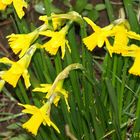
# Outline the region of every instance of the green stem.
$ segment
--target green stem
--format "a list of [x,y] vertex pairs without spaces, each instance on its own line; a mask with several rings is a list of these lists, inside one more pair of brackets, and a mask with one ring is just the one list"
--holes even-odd
[[110,21],[113,21],[115,18],[113,8],[110,2],[110,0],[105,0],[106,10],[107,8],[107,14],[109,18]]
[[133,3],[132,2],[134,1],[130,0],[123,0],[124,8],[125,6],[126,13],[128,17],[129,22],[132,30],[138,33],[140,32],[140,28],[137,18],[136,13],[134,11]]
[[118,103],[119,115],[119,119],[121,125],[122,120],[121,122],[122,118],[121,120],[122,113],[123,101],[124,97],[123,96],[125,87],[127,72],[127,68],[128,60],[127,57],[124,61],[124,65],[123,70],[122,77],[121,90],[119,91],[121,91],[119,95],[118,96]]

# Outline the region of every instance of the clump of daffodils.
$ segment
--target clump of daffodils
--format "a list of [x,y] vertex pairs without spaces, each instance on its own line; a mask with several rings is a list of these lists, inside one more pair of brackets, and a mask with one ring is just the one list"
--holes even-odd
[[[0,64],[2,63],[7,66],[6,69],[0,71],[0,92],[6,82],[14,87],[16,87],[19,79],[22,77],[24,81],[26,89],[27,89],[31,86],[30,79],[31,78],[28,69],[32,61],[32,57],[36,52],[37,49],[45,49],[46,52],[53,56],[57,54],[57,52],[61,50],[61,58],[64,59],[66,51],[66,47],[71,53],[71,49],[67,37],[68,32],[73,22],[77,22],[83,29],[84,21],[93,28],[93,33],[86,37],[81,39],[89,51],[93,51],[97,47],[102,48],[104,45],[112,58],[113,53],[121,55],[125,57],[134,57],[134,63],[130,69],[128,73],[140,76],[140,64],[139,66],[140,58],[140,47],[134,44],[130,44],[129,39],[140,40],[140,35],[130,30],[129,26],[126,25],[126,20],[122,20],[122,21],[118,23],[114,22],[107,26],[102,28],[95,24],[92,20],[87,17],[83,17],[77,13],[73,11],[65,14],[53,14],[49,17],[45,15],[38,18],[44,23],[33,31],[27,34],[12,34],[7,36],[8,41],[10,47],[14,53],[18,56],[19,60],[17,61],[13,61],[5,57],[0,59]],[[42,102],[42,106],[39,108],[33,105],[19,103],[19,105],[26,108],[22,110],[23,113],[27,113],[32,115],[30,119],[21,126],[26,129],[33,134],[36,135],[41,124],[51,126],[59,133],[61,133],[59,129],[51,119],[51,105],[53,104],[57,107],[60,100],[63,97],[67,106],[68,111],[70,111],[70,107],[68,101],[68,93],[63,87],[64,80],[68,75],[71,70],[76,69],[83,69],[82,65],[77,63],[68,66],[58,75],[52,84],[45,83],[41,84],[32,91],[35,92],[44,92],[46,100]],[[5,10],[6,6],[13,4],[14,7],[20,19],[24,16],[23,7],[27,8],[27,3],[23,0],[19,0],[17,4],[17,0],[0,0],[0,10]],[[37,39],[43,36],[47,37],[46,38],[45,42],[41,44],[36,43]],[[110,39],[114,41],[110,43]]]
[[70,108],[68,102],[68,92],[64,89],[63,88],[63,83],[65,78],[67,78],[70,71],[76,69],[83,69],[82,65],[78,63],[76,63],[68,66],[61,72],[59,74],[56,78],[53,84],[41,84],[40,87],[35,88],[33,91],[36,92],[41,92],[46,93],[46,96],[47,102],[46,102],[41,106],[43,107],[38,108],[35,106],[31,105],[27,105],[21,104],[19,102],[19,105],[24,107],[23,111],[21,112],[25,113],[32,114],[32,117],[26,122],[22,125],[23,127],[33,134],[36,135],[39,128],[41,124],[51,126],[59,133],[60,133],[60,131],[56,125],[52,122],[50,118],[51,104],[54,103],[57,108],[59,102],[62,96],[63,98],[64,96],[65,102],[67,106],[68,111],[70,111]]
[[[134,44],[128,45],[130,39],[139,40],[140,40],[140,35],[130,30],[128,24],[126,20],[120,20],[122,21],[117,23],[115,22],[105,27],[101,28],[94,23],[93,21],[86,17],[84,17],[84,20],[91,26],[94,31],[92,34],[84,38],[83,37],[83,42],[86,46],[88,50],[92,51],[97,45],[100,49],[105,43],[106,48],[108,51],[111,57],[113,53],[120,54],[123,56],[132,57],[136,58],[135,59],[133,66],[130,68],[129,73],[135,75],[139,75],[140,77],[140,67],[138,63],[139,59],[140,61],[139,53],[140,55],[139,50],[140,50],[139,46],[138,46]],[[113,43],[111,45],[110,40],[110,39],[114,39]]]

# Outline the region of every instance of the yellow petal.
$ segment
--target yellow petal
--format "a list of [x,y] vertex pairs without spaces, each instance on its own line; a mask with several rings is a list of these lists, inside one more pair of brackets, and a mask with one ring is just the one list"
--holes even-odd
[[30,114],[35,114],[38,110],[38,108],[36,106],[25,104],[18,103],[18,105],[23,107],[26,108],[22,110],[22,112]]
[[95,24],[92,20],[86,17],[83,17],[86,22],[91,26],[94,31],[97,31],[101,29],[100,27]]
[[1,0],[2,2],[3,3],[7,5],[10,5],[11,4],[13,0]]
[[128,33],[127,31],[127,36],[132,39],[140,40],[140,35],[135,33],[136,32],[129,31]]
[[44,35],[50,37],[52,37],[56,35],[56,32],[49,30],[45,31],[43,31],[39,32],[40,35]]
[[23,10],[23,7],[27,8],[27,3],[23,0],[13,0],[13,4],[19,18],[21,19],[24,15],[25,14]]
[[5,4],[0,0],[0,10],[5,10],[5,9],[7,5],[8,4]]
[[139,65],[140,59],[140,53],[138,53],[134,61],[134,63],[131,68],[130,67],[129,73],[137,76],[140,76],[140,63]]
[[[54,103],[57,108],[58,104],[58,103],[60,99],[60,96],[56,96],[54,99],[53,103]],[[47,97],[46,96],[46,98],[47,98]]]
[[12,61],[6,57],[4,57],[0,59],[0,63],[8,64],[12,64],[16,63]]
[[45,93],[49,92],[50,88],[51,88],[52,84],[41,84],[40,86],[42,87],[38,87],[32,90],[35,92],[41,92]]
[[44,16],[40,16],[39,19],[40,20],[45,22],[45,24],[48,24],[48,20],[46,15]]
[[100,36],[99,35],[97,44],[100,49],[102,46],[103,46],[105,38],[105,36]]
[[59,134],[60,132],[57,126],[50,120],[48,116],[47,115],[44,119],[44,123],[47,124],[49,125],[47,126],[52,126]]
[[51,123],[52,127],[59,133],[60,133],[60,131],[56,125],[52,122]]
[[102,29],[102,30],[107,31],[111,31],[111,33],[112,33],[111,29],[115,26],[113,24],[109,24],[111,25],[106,26],[103,28]]
[[27,70],[28,69],[25,69],[22,75],[23,77],[26,88],[29,88],[31,84],[29,78],[30,80],[30,76]]
[[52,19],[52,23],[54,30],[60,29],[58,28],[65,24],[65,20],[62,18],[58,18],[57,15],[56,15],[52,13],[51,16],[52,17],[47,17],[46,15],[44,16],[40,16],[39,19],[40,20],[44,21],[46,25],[47,23],[48,25],[48,18],[51,19]]
[[61,53],[62,53],[61,57],[63,60],[65,53],[65,41],[63,45],[61,45]]
[[68,40],[66,40],[66,45],[70,53],[71,53],[70,45],[69,44]]
[[112,57],[112,56],[113,50],[112,52],[113,48],[107,39],[106,41],[105,39],[106,47],[107,49],[111,57]]

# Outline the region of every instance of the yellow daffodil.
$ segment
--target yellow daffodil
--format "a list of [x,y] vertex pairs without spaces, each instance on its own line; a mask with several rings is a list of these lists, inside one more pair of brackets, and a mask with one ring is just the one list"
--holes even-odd
[[52,55],[55,55],[57,52],[59,48],[60,47],[61,47],[62,57],[63,60],[65,53],[65,47],[67,46],[69,50],[69,52],[70,50],[71,52],[70,47],[68,43],[68,40],[66,40],[66,35],[69,27],[67,25],[64,27],[59,31],[54,32],[54,31],[49,30],[40,32],[39,34],[44,35],[52,38],[50,40],[41,46],[43,47],[41,48],[46,48],[44,49]]
[[42,84],[40,85],[41,87],[36,88],[32,91],[39,92],[47,93],[46,96],[47,100],[48,99],[53,95],[51,94],[56,94],[55,99],[54,97],[53,103],[57,106],[59,101],[62,95],[63,96],[64,96],[65,101],[67,105],[68,110],[70,110],[70,108],[68,104],[68,100],[67,102],[68,98],[68,92],[64,89],[62,88],[63,84],[63,80],[62,80],[58,82],[56,88],[55,88],[53,93],[50,92],[51,87],[52,89],[52,84]]
[[23,10],[23,7],[27,8],[27,3],[23,0],[0,0],[0,10],[5,10],[6,6],[11,4],[12,2],[13,4],[13,5],[19,18],[21,19],[24,15],[25,14]]
[[93,21],[86,17],[84,17],[84,19],[90,26],[91,24],[91,26],[94,31],[94,33],[87,37],[83,38],[83,41],[87,48],[91,51],[98,45],[98,47],[102,47],[105,41],[106,40],[108,39],[106,38],[110,36],[112,32],[111,30],[113,26],[112,24],[103,28],[101,28],[94,23]]
[[[52,18],[52,21],[53,29],[56,30],[58,29],[65,24],[65,20],[61,18],[59,18],[55,17],[57,18]],[[46,22],[44,23],[48,25],[48,21],[49,17],[45,15],[46,16],[41,16],[40,15],[39,20]],[[50,14],[53,16],[55,16],[55,14]]]
[[55,31],[56,30],[58,29],[65,24],[66,19],[79,23],[81,26],[83,24],[83,20],[80,14],[74,11],[69,12],[64,14],[56,14],[52,13],[50,17],[45,16],[41,16],[38,18],[46,23],[44,24],[48,24],[48,20],[52,20],[52,24]]
[[112,30],[112,36],[116,37],[114,38],[114,42],[112,48],[111,47],[112,53],[122,54],[127,53],[127,52],[130,48],[128,46],[129,38],[133,39],[140,40],[140,35],[135,33],[136,32],[128,31],[128,30],[124,24],[119,24],[121,25],[116,25]]
[[16,87],[18,81],[21,76],[23,77],[25,84],[25,85],[27,89],[30,85],[28,70],[27,69],[30,63],[32,57],[36,49],[36,45],[33,45],[27,52],[19,61],[15,62],[12,61],[7,58],[4,58],[0,59],[0,63],[8,64],[12,65],[9,70],[5,71],[4,74],[2,74],[1,78],[5,81],[7,82],[14,87]]
[[9,43],[10,46],[14,53],[16,54],[20,53],[19,54],[20,59],[26,52],[32,43],[37,39],[38,35],[38,31],[36,30],[32,32],[27,34],[12,34],[8,36],[7,36]]
[[140,51],[136,53],[135,59],[133,64],[131,68],[129,69],[129,73],[137,76],[140,76]]
[[49,111],[50,113],[49,109],[50,111],[50,104],[48,103],[44,104],[41,108],[37,108],[36,106],[30,105],[26,105],[28,104],[24,105],[19,103],[19,105],[24,107],[26,109],[22,110],[22,112],[30,114],[32,114],[32,117],[26,122],[22,125],[23,128],[28,130],[30,132],[35,135],[37,135],[38,130],[41,124],[51,126],[59,133],[60,133],[60,132],[56,125],[50,120],[50,116]]
[[137,76],[138,74],[140,77],[140,64],[139,66],[140,58],[140,47],[134,44],[131,45],[125,49],[127,50],[123,52],[125,53],[122,53],[122,56],[133,57],[134,57],[134,62],[132,66],[129,70],[129,73]]
[[115,38],[114,39],[113,48],[112,52],[115,53],[120,54],[122,51],[123,50],[126,48],[129,40],[126,33],[127,33],[127,29],[122,25],[117,25],[119,26],[115,26],[112,31],[114,34]]
[[73,11],[71,11],[67,13],[57,14],[52,14],[50,18],[49,16],[50,19],[54,18],[55,20],[55,18],[63,20],[62,19],[64,20],[65,19],[69,20],[73,22],[77,22],[78,24],[83,25],[83,19],[81,15],[77,12]]

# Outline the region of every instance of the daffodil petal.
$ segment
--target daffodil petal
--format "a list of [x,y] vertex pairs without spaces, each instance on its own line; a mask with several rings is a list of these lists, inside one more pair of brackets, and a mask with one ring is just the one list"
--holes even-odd
[[12,64],[16,63],[12,61],[6,57],[4,57],[0,59],[0,63],[8,64]]
[[86,22],[91,26],[94,31],[97,31],[101,29],[100,27],[95,24],[92,20],[86,17],[83,17]]
[[18,103],[18,105],[23,107],[26,108],[21,111],[24,113],[33,114],[35,114],[33,113],[38,111],[38,108],[36,106],[25,104]]
[[1,2],[7,5],[9,5],[14,1],[12,0],[1,0]]
[[17,13],[19,18],[21,19],[25,14],[23,10],[23,7],[27,8],[27,3],[23,0],[13,0],[13,4],[15,9]]
[[51,37],[55,36],[55,32],[50,30],[46,30],[48,31],[43,31],[39,32],[40,35],[44,35],[50,37]]
[[134,62],[134,63],[131,68],[130,67],[129,73],[137,76],[140,76],[140,64],[139,66],[140,58],[140,52],[135,59]]
[[5,10],[7,6],[7,4],[5,4],[0,0],[0,10]]
[[23,77],[26,88],[29,88],[31,84],[30,81],[30,76],[27,70],[28,69],[25,69],[22,75]]
[[127,36],[132,39],[140,40],[140,35],[135,33],[136,32],[129,31],[128,33],[127,31]]
[[41,84],[40,86],[42,87],[38,87],[32,90],[35,92],[41,92],[45,93],[49,92],[50,89],[52,85],[50,84]]

